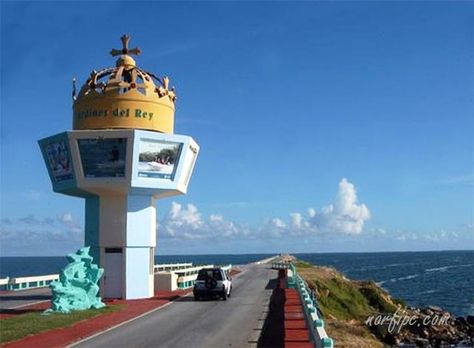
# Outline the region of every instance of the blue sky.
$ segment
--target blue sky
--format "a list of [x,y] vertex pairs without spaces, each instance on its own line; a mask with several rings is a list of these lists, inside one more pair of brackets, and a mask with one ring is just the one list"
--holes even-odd
[[114,60],[107,52],[120,46],[119,38],[124,32],[132,36],[131,46],[140,46],[143,53],[136,59],[139,66],[155,73],[169,76],[178,93],[175,133],[193,136],[202,147],[188,195],[158,201],[158,254],[201,253],[373,251],[461,249],[474,247],[473,3],[469,1],[245,2],[37,2],[1,1],[1,32],[0,247],[1,255],[61,255],[80,246],[83,239],[83,200],[53,193],[36,140],[72,128],[71,78],[75,76],[81,85],[92,70],[113,66]]

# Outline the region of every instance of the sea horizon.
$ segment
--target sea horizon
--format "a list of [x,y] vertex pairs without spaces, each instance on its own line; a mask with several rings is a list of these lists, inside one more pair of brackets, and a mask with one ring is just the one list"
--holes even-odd
[[[428,250],[406,250],[384,251],[341,251],[319,252],[312,251],[290,252],[262,252],[240,253],[179,253],[159,254],[155,254],[155,256],[194,256],[201,255],[205,256],[218,255],[275,255],[286,254],[290,255],[307,254],[352,254],[381,253],[379,254],[388,253],[418,253],[445,252],[449,252],[474,251],[474,248],[470,249],[450,249]],[[5,256],[0,254],[0,258],[25,257],[64,257],[68,254],[56,255],[9,255]]]

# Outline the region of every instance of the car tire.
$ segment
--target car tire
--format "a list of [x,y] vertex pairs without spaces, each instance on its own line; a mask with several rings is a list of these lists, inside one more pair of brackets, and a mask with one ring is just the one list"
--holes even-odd
[[230,299],[232,291],[232,287],[231,286],[229,292],[228,296]]
[[221,297],[222,297],[222,298],[225,302],[227,299],[227,292],[224,290]]

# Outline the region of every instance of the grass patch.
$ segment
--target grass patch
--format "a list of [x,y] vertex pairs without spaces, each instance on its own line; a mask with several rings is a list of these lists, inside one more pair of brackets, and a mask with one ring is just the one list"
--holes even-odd
[[0,320],[0,344],[20,339],[29,335],[32,335],[52,329],[68,327],[77,322],[95,317],[101,315],[117,311],[122,307],[119,305],[112,305],[99,309],[92,309],[81,311],[74,311],[69,314],[55,313],[48,315],[42,315],[38,312],[24,314]]
[[294,266],[298,269],[299,268],[313,268],[313,264],[310,263],[305,261],[297,260],[299,261],[294,262]]
[[319,301],[320,308],[324,316],[327,317],[330,315],[338,319],[343,319],[347,320],[354,319],[361,319],[373,312],[373,310],[365,297],[356,286],[342,279],[332,278],[333,279],[322,280],[314,279],[318,293],[321,294]]

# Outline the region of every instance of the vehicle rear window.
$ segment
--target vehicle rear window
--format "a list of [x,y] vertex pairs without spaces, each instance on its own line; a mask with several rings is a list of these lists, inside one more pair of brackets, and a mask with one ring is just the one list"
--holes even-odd
[[222,276],[220,270],[205,269],[201,269],[198,274],[197,280],[204,280],[209,277],[219,281],[220,280],[222,280]]
[[222,280],[222,276],[220,270],[214,270],[213,274],[213,278],[216,280]]

